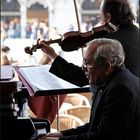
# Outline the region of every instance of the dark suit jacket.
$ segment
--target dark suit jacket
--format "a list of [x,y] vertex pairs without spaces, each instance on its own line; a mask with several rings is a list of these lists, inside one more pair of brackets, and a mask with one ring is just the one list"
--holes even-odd
[[140,63],[139,58],[140,60],[139,56],[140,52],[139,35],[139,28],[132,24],[128,25],[122,25],[120,26],[118,31],[110,34],[106,34],[105,37],[115,39],[119,41],[120,41],[123,46],[124,51],[126,56],[125,61],[125,66],[134,74],[139,77],[140,77]]
[[116,69],[101,88],[102,92],[98,94],[93,103],[94,103],[92,107],[90,119],[89,123],[88,123],[83,126],[73,129],[62,131],[63,135],[65,136],[59,139],[61,140],[105,140],[103,139],[112,140],[140,140],[139,133],[140,135],[140,102],[139,83],[139,79],[135,76],[125,69],[125,67],[121,67]]

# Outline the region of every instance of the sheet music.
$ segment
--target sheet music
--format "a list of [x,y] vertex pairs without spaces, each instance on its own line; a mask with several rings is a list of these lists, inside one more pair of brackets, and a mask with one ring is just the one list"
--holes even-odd
[[26,67],[22,67],[18,69],[20,70],[18,70],[20,73],[29,84],[32,88],[34,92],[41,90],[48,90],[61,89],[78,88],[78,86],[72,84],[60,78],[59,78],[51,73],[49,72],[50,66],[51,65],[40,65],[42,66]]

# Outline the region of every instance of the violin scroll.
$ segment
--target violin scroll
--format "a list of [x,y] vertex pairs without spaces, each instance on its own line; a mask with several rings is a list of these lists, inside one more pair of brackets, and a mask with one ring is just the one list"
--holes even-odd
[[[33,55],[33,51],[34,53],[37,49],[41,49],[42,48],[40,42],[39,44],[40,39],[38,39],[36,44],[34,45],[31,46],[33,47],[25,47],[24,51],[29,54],[32,55]],[[61,37],[60,39],[56,39],[54,40],[50,39],[49,41],[42,40],[41,42],[43,42],[47,45],[54,43],[56,43],[60,44],[61,40]]]
[[33,55],[33,51],[34,53],[37,49],[41,48],[40,45],[36,44],[37,45],[32,45],[32,49],[31,47],[25,47],[24,51],[29,54],[32,55]]
[[28,54],[32,55],[33,54],[30,47],[25,47],[24,51]]
[[33,44],[31,48],[29,47],[25,47],[24,51],[29,54],[32,55],[33,55],[33,51],[34,53],[37,49],[41,48],[39,44],[40,39],[41,38],[37,39],[37,42],[34,46]]

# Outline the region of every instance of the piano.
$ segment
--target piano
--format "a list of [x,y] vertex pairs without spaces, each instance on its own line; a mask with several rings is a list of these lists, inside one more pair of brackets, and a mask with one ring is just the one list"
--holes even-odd
[[50,124],[49,120],[41,118],[37,118],[23,117],[20,116],[20,112],[22,111],[22,105],[25,101],[28,95],[27,91],[26,94],[22,94],[22,83],[19,81],[0,81],[0,139],[3,140],[8,140],[12,139],[17,140],[33,140],[39,133],[40,135],[40,130],[41,130],[46,133],[50,132]]

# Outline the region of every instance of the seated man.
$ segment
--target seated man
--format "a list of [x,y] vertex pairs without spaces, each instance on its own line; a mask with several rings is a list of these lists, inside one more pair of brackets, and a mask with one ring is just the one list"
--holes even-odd
[[[54,133],[49,133],[46,135],[37,137],[37,140],[101,140],[105,139],[110,140],[139,140],[140,124],[140,103],[139,82],[139,78],[134,75],[127,69],[126,69],[124,64],[125,56],[124,51],[121,44],[116,40],[103,38],[101,39],[96,39],[89,43],[89,45],[85,53],[84,58],[83,69],[87,78],[88,78],[92,93],[93,86],[97,88],[95,95],[94,101],[91,109],[91,113],[89,122],[82,126],[78,127],[75,130],[74,128]],[[45,45],[43,49],[45,49]]]

